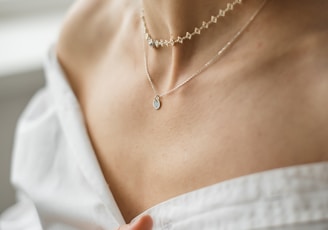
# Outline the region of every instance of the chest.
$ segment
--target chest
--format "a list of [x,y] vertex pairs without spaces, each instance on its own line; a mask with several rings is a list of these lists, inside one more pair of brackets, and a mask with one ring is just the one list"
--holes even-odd
[[81,98],[81,102],[91,140],[106,179],[125,218],[130,219],[149,207],[171,197],[231,178],[268,169],[310,162],[319,160],[322,153],[318,139],[312,135],[317,126],[316,122],[302,115],[310,108],[298,105],[305,102],[295,91],[298,87],[285,86],[281,85],[279,89],[272,86],[273,82],[258,79],[246,80],[234,79],[214,81],[216,84],[209,84],[205,77],[194,80],[172,94],[162,98],[162,108],[158,111],[151,107],[154,95],[144,74],[123,70],[114,74],[115,78],[101,75],[89,84],[85,96]]

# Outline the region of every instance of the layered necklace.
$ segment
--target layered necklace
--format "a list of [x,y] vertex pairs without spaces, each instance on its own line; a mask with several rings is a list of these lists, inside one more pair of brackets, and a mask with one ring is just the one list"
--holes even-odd
[[209,18],[211,19],[207,21],[203,21],[199,27],[195,27],[193,31],[186,32],[184,35],[178,36],[174,38],[166,39],[154,39],[150,34],[148,30],[147,25],[144,14],[144,10],[141,11],[141,16],[144,29],[145,38],[149,46],[150,46],[154,48],[166,47],[170,47],[174,46],[178,44],[183,44],[186,39],[190,40],[196,35],[200,35],[202,31],[208,29],[212,24],[216,24],[221,17],[225,17],[225,16],[229,11],[233,11],[233,10],[237,4],[241,4],[243,0],[235,0],[235,1],[227,4],[225,9],[220,9],[217,15],[214,15]]
[[[264,0],[260,6],[247,21],[234,35],[217,53],[206,62],[196,71],[183,81],[175,86],[175,87],[165,92],[159,93],[154,84],[149,72],[148,67],[148,63],[147,50],[144,42],[144,62],[146,75],[155,96],[154,96],[152,104],[154,109],[158,110],[162,107],[161,98],[174,92],[186,84],[194,78],[198,76],[217,61],[229,47],[231,47],[253,21],[260,12],[264,7],[267,1],[268,0]],[[143,28],[144,36],[148,45],[153,48],[166,47],[174,46],[178,44],[182,44],[186,39],[191,40],[195,34],[199,35],[203,30],[208,29],[211,24],[217,23],[218,19],[225,16],[227,12],[232,11],[235,7],[235,5],[242,3],[242,0],[235,0],[234,2],[228,3],[225,9],[219,11],[218,15],[211,17],[210,21],[202,23],[202,26],[196,27],[192,33],[186,32],[186,36],[178,36],[177,38],[173,38],[169,40],[162,39],[156,40],[152,38],[148,31],[148,30],[143,10],[141,12],[141,16]]]

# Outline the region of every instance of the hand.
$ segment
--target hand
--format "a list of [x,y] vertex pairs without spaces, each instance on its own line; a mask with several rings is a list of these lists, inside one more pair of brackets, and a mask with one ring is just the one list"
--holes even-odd
[[153,222],[151,217],[147,215],[140,218],[140,219],[132,224],[125,225],[120,227],[118,230],[151,230],[153,225]]

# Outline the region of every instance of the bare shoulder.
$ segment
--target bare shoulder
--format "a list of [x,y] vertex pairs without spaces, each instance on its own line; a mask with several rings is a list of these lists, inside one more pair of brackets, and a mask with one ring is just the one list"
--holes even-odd
[[[318,4],[313,5],[310,12],[314,12],[312,17],[307,16],[302,19],[297,18],[294,22],[286,23],[287,30],[279,29],[276,37],[270,41],[275,46],[271,46],[264,52],[269,53],[269,60],[268,64],[264,65],[264,72],[270,70],[270,77],[281,84],[271,83],[272,88],[276,85],[277,92],[284,92],[284,99],[280,102],[294,115],[286,117],[287,125],[296,121],[296,133],[293,129],[292,134],[298,141],[302,142],[302,136],[307,140],[312,139],[312,142],[316,149],[317,160],[328,161],[328,57],[328,46],[325,44],[328,39],[328,15],[322,11]],[[303,8],[294,13],[296,15],[303,13]],[[311,150],[303,152],[306,154],[316,154]],[[326,2],[322,4],[328,6]],[[300,146],[301,142],[296,144]],[[273,100],[278,100],[274,97]]]
[[322,146],[322,161],[328,161],[328,141],[327,143],[328,136],[328,46],[325,44],[328,39],[328,25],[327,25],[316,34],[308,36],[301,43],[303,48],[297,55],[302,56],[301,61],[298,65],[299,69],[298,73],[304,83],[303,92],[299,94],[304,97],[304,105],[308,105],[307,110],[303,110],[307,115],[307,121],[311,124],[313,124],[313,135],[318,139],[318,145]]
[[83,69],[84,66],[92,65],[92,62],[97,62],[103,54],[115,40],[117,35],[122,28],[122,24],[127,16],[135,6],[134,1],[120,0],[78,0],[72,7],[68,13],[63,25],[56,47],[57,54],[61,62],[68,66],[73,65],[78,65]]
[[56,45],[56,55],[75,94],[81,103],[85,90],[90,86],[90,81],[97,71],[102,68],[101,64],[110,62],[110,56],[115,54],[114,50],[120,49],[119,44],[123,38],[128,37],[126,30],[131,30],[126,25],[133,26],[132,21],[138,19],[139,15],[136,13],[138,8],[138,1],[120,0],[77,0],[68,13],[62,27],[61,32]]

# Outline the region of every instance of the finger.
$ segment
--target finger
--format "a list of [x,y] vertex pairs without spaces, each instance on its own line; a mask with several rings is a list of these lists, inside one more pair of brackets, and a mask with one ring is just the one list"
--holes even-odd
[[139,220],[134,223],[130,225],[128,229],[131,230],[151,230],[153,225],[153,223],[152,218],[148,215],[144,215],[146,216],[142,216]]
[[129,230],[130,229],[129,225],[122,225],[124,226],[120,226],[117,230]]

